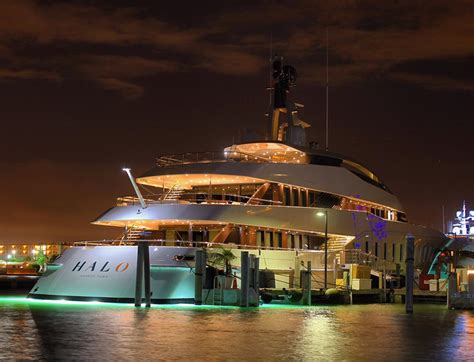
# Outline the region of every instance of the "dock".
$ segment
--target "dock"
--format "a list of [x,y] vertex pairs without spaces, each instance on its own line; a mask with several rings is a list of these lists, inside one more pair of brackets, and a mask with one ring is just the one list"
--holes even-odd
[[23,274],[13,275],[4,274],[0,276],[0,289],[23,289],[32,288],[33,286],[40,277],[39,275],[21,275]]
[[[414,302],[419,303],[428,303],[447,304],[447,290],[441,291],[437,291],[423,290],[415,288],[413,291],[413,298]],[[402,288],[398,289],[394,289],[394,297],[396,303],[405,303],[406,288]]]

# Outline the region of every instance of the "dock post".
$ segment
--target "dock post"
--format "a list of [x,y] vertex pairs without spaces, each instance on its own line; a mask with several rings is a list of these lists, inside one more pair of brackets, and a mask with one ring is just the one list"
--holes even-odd
[[[308,261],[307,264],[307,272],[306,276],[307,294],[308,292],[307,298],[307,302],[308,306],[311,306],[312,290],[312,266],[311,261]],[[325,281],[325,286],[327,286],[326,282],[328,281],[326,279]]]
[[384,301],[384,286],[383,288],[384,280],[384,273],[381,271],[379,271],[378,274],[379,281],[378,290],[379,288],[380,303],[383,303]]
[[136,273],[135,296],[135,307],[141,307],[142,297],[143,272],[144,268],[143,267],[143,260],[144,262],[143,253],[143,246],[141,242],[138,242],[137,247],[137,254]]
[[451,272],[449,276],[448,282],[447,295],[447,306],[450,310],[452,307],[452,295],[457,292],[457,273],[455,272]]
[[249,305],[249,273],[250,269],[249,260],[249,252],[247,251],[242,251],[241,254],[241,298],[240,303],[241,307],[248,307]]
[[[258,292],[256,292],[256,288],[255,287],[256,283],[255,274],[255,266],[256,256],[252,254],[249,254],[249,305],[255,306],[258,305]],[[250,295],[253,295],[256,301],[257,302],[253,302],[253,298],[251,301],[250,299]]]
[[251,254],[249,254],[249,287],[250,289],[254,288],[255,281],[254,278],[254,265],[255,255]]
[[145,299],[146,307],[151,307],[151,274],[149,246],[146,242],[141,242],[143,245],[143,261],[144,275],[144,279]]
[[197,305],[201,305],[203,301],[202,302],[203,278],[203,269],[205,268],[204,257],[204,250],[201,249],[196,251],[195,262],[195,289],[194,304]]
[[413,314],[413,298],[414,276],[414,236],[409,233],[406,237],[406,288],[405,305],[406,313]]
[[260,302],[259,283],[259,258],[257,257],[255,257],[254,262],[254,267],[253,271],[254,275],[254,287],[256,295],[256,306],[259,306]]

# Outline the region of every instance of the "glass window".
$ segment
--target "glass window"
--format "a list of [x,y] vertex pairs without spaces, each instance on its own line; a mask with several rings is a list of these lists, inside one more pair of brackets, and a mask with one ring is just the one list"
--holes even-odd
[[287,206],[291,205],[290,204],[290,190],[289,186],[285,186],[284,189],[284,198],[285,196],[284,204]]
[[282,248],[282,234],[281,232],[277,232],[276,235],[277,246],[280,248]]
[[293,202],[292,206],[298,206],[298,190],[297,188],[293,188],[292,192],[293,198]]
[[257,233],[256,238],[257,236],[257,246],[261,247],[264,243],[264,232],[260,230],[258,230]]
[[270,247],[274,247],[274,243],[273,232],[269,231],[271,232],[268,232],[269,241],[269,245]]

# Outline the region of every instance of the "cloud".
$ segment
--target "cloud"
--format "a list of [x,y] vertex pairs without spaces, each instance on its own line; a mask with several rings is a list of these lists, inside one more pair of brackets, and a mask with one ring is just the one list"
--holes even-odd
[[117,91],[121,93],[125,99],[133,100],[142,97],[144,91],[143,88],[135,84],[118,79],[114,78],[99,78],[95,81],[105,89],[110,90]]
[[[38,78],[56,81],[70,77],[82,77],[109,90],[118,92],[128,99],[136,99],[144,93],[141,78],[161,73],[204,69],[210,72],[239,76],[256,74],[267,65],[271,32],[274,51],[284,55],[304,71],[300,81],[324,82],[325,64],[326,29],[329,29],[330,76],[333,84],[345,84],[374,78],[414,83],[431,87],[435,84],[441,84],[448,89],[471,89],[468,84],[447,74],[427,74],[416,70],[409,72],[397,70],[397,66],[406,62],[469,57],[474,54],[474,3],[462,0],[421,2],[404,0],[391,2],[349,0],[328,2],[301,1],[261,2],[252,3],[252,7],[239,4],[224,4],[209,11],[206,7],[193,9],[192,27],[179,17],[169,18],[131,2],[129,7],[102,7],[93,3],[18,0],[1,4],[0,19],[0,76],[7,78]],[[168,4],[168,13],[184,11],[174,4]]]
[[55,81],[61,81],[61,76],[55,72],[49,71],[45,71],[29,69],[13,70],[15,69],[0,69],[0,78],[9,79],[39,79]]

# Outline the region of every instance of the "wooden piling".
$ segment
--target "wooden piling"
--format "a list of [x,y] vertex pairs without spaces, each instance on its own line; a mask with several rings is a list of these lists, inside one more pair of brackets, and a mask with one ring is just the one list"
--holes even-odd
[[307,261],[307,268],[304,277],[304,281],[305,281],[304,285],[304,289],[303,294],[304,292],[304,304],[306,304],[311,307],[312,289],[312,268],[311,261]]
[[254,267],[253,271],[254,277],[254,288],[256,295],[256,305],[257,307],[260,303],[260,295],[259,288],[260,290],[259,283],[259,259],[257,256],[254,260]]
[[143,261],[144,275],[144,279],[145,299],[146,307],[151,307],[151,270],[150,259],[149,246],[146,242],[142,242],[143,246],[142,245],[143,251]]
[[405,305],[406,313],[413,314],[413,299],[414,277],[414,236],[409,233],[406,237],[406,287]]
[[450,310],[452,307],[452,295],[457,292],[457,273],[455,272],[451,272],[449,276],[448,282],[447,295],[447,306]]
[[201,305],[203,301],[202,300],[203,278],[203,269],[205,268],[204,255],[204,250],[197,250],[196,252],[195,263],[195,295],[194,300],[196,305]]
[[137,247],[137,251],[136,274],[135,297],[135,307],[141,307],[142,297],[143,272],[144,268],[143,267],[144,258],[143,257],[143,246],[141,242],[138,242]]
[[248,307],[249,305],[249,277],[250,271],[249,256],[249,252],[247,251],[242,251],[241,254],[241,298],[240,303],[241,307]]

